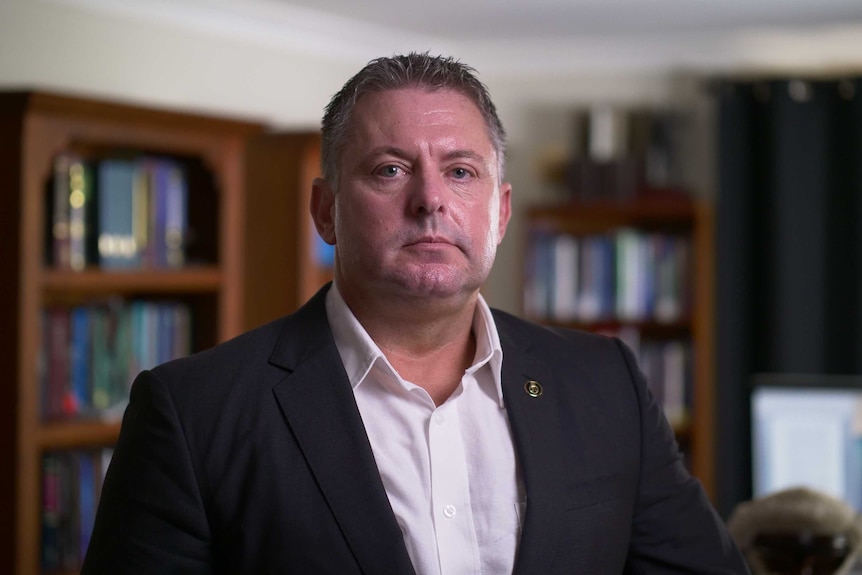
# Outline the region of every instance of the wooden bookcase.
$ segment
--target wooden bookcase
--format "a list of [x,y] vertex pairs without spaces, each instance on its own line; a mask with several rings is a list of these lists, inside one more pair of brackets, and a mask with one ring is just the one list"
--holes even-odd
[[[248,138],[263,131],[259,124],[142,108],[46,93],[20,92],[0,94],[0,164],[7,185],[3,193],[3,240],[0,244],[0,276],[3,280],[0,304],[0,357],[5,373],[0,390],[0,450],[5,461],[0,466],[0,493],[5,511],[0,519],[0,564],[5,572],[23,575],[40,573],[41,457],[47,451],[113,445],[119,430],[119,421],[86,420],[43,421],[40,415],[39,374],[38,364],[43,335],[40,325],[40,313],[47,305],[80,303],[110,295],[126,298],[174,298],[187,304],[193,315],[192,351],[200,350],[239,333],[243,327],[243,288],[245,151]],[[196,241],[204,246],[202,259],[177,269],[110,271],[91,266],[81,271],[61,271],[46,264],[47,209],[45,205],[54,157],[69,150],[87,157],[106,157],[116,153],[157,154],[179,159],[197,175],[189,185],[189,218],[198,224]]]
[[249,141],[247,158],[246,205],[249,216],[246,229],[244,267],[245,287],[244,328],[249,329],[294,311],[332,277],[331,266],[316,255],[315,244],[317,234],[310,216],[309,205],[313,178],[320,176],[320,137],[318,132],[285,133],[269,132],[256,135]]
[[561,320],[550,313],[530,312],[530,304],[525,302],[525,314],[535,321],[598,332],[615,332],[622,328],[634,328],[645,338],[656,340],[684,340],[690,342],[692,359],[690,401],[686,420],[676,427],[678,440],[687,456],[689,468],[700,480],[709,496],[714,499],[714,368],[713,265],[714,242],[712,209],[707,203],[695,200],[684,194],[665,191],[640,194],[632,199],[579,201],[532,207],[527,214],[529,245],[526,251],[525,300],[531,274],[543,273],[542,265],[537,266],[533,243],[538,236],[552,237],[567,235],[580,238],[613,233],[621,229],[679,237],[689,242],[688,301],[685,312],[675,319],[662,321],[649,317],[634,319],[606,318],[583,322],[575,318]]

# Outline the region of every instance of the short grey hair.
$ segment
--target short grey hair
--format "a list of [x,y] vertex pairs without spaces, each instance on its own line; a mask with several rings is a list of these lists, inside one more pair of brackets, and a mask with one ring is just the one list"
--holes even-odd
[[452,58],[412,52],[408,54],[372,60],[346,83],[339,92],[335,94],[327,106],[322,121],[322,139],[321,166],[324,178],[337,190],[340,158],[347,139],[353,110],[359,99],[366,94],[406,88],[423,88],[430,91],[445,90],[454,90],[465,96],[475,104],[485,120],[490,140],[497,156],[498,178],[503,179],[505,147],[505,131],[486,87],[476,76],[476,70]]

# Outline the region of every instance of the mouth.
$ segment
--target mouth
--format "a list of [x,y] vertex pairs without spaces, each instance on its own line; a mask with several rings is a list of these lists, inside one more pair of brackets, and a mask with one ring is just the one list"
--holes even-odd
[[406,243],[407,246],[417,246],[433,244],[446,245],[455,245],[454,243],[446,238],[441,237],[437,236],[425,236],[411,240]]

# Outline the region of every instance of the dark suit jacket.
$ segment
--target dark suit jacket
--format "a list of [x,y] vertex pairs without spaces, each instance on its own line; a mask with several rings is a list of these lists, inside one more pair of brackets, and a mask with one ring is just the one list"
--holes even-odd
[[[143,372],[134,383],[119,439],[103,489],[96,524],[83,569],[83,575],[132,573],[363,574],[413,573],[402,535],[389,505],[357,407],[326,319],[323,290],[299,311],[207,351]],[[522,574],[746,573],[743,561],[697,483],[684,469],[670,427],[648,391],[630,352],[614,339],[571,331],[546,329],[494,311],[504,353],[502,386],[527,493],[527,509],[514,572]],[[539,381],[544,391],[538,398],[524,392],[527,380]]]

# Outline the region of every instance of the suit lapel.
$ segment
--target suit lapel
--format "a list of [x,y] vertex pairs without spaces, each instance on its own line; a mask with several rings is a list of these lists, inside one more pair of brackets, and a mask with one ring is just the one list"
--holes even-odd
[[389,504],[354,397],[331,334],[325,312],[325,287],[305,306],[287,320],[271,361],[292,371],[290,375],[274,388],[275,396],[321,490],[363,572],[370,573],[414,573],[403,540],[403,536]]
[[[562,523],[563,503],[566,484],[578,470],[560,469],[568,459],[562,443],[564,424],[560,419],[564,411],[556,397],[557,383],[546,362],[540,362],[530,348],[530,343],[515,330],[506,328],[505,321],[497,321],[503,353],[502,387],[527,496],[526,517],[523,525],[514,574],[551,573],[554,556],[552,551],[558,547],[558,540],[570,534],[563,533]],[[531,380],[539,383],[542,393],[537,397],[532,396],[525,387]]]

